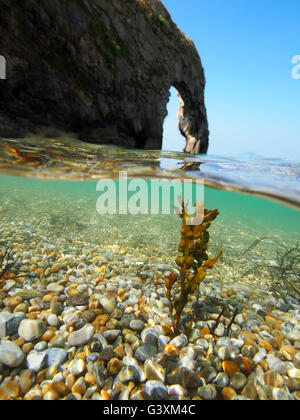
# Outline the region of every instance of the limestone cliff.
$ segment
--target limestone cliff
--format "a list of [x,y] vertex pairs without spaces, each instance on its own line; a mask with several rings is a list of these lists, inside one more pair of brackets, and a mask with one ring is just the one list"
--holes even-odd
[[186,151],[206,153],[208,145],[208,127],[204,99],[205,77],[199,56],[192,41],[185,36],[174,23],[164,5],[159,0],[0,0],[0,55],[5,57],[7,65],[7,80],[0,80],[0,137],[19,137],[31,133],[41,132],[50,136],[62,131],[77,133],[81,138],[96,142],[117,144],[146,149],[160,149],[162,144],[163,121],[167,114],[166,106],[169,99],[169,88],[174,85],[180,95],[179,123],[180,129],[187,139]]

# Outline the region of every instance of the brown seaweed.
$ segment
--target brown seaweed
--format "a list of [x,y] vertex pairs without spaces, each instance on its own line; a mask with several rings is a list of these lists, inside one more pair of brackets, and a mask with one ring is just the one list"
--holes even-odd
[[[173,272],[165,278],[166,295],[170,303],[169,308],[174,335],[179,334],[179,328],[181,317],[191,295],[197,290],[200,284],[205,279],[208,268],[212,270],[222,253],[221,249],[215,258],[209,258],[207,252],[208,245],[210,237],[208,230],[212,222],[216,219],[219,214],[219,210],[204,210],[204,217],[202,222],[198,224],[191,224],[191,220],[185,209],[184,203],[182,200],[182,211],[180,215],[182,219],[181,234],[181,239],[178,250],[179,254],[176,259],[176,263],[180,268],[179,279],[178,279],[176,274]],[[180,288],[180,296],[174,299],[172,291],[178,280]]]
[[17,262],[19,258],[19,257],[15,255],[14,251],[10,248],[6,247],[3,247],[0,251],[0,283],[2,282],[2,278],[6,276],[5,275],[9,274],[10,270],[14,267]]

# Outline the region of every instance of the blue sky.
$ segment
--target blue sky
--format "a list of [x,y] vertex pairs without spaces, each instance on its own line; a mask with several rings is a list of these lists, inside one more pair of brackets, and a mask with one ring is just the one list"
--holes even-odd
[[[292,58],[300,53],[300,0],[162,0],[177,25],[194,41],[204,66],[207,83],[205,96],[210,128],[210,143],[209,154],[215,155],[234,156],[250,152],[266,157],[286,158],[300,160],[300,79],[296,80],[292,78]],[[182,150],[184,142],[177,128],[176,115],[178,101],[175,90],[168,105],[169,116],[165,119],[164,134],[164,148],[170,150]]]

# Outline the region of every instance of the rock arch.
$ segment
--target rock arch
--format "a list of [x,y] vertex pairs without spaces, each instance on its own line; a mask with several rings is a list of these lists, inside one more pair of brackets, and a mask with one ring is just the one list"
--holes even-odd
[[177,114],[178,122],[178,126],[181,133],[186,139],[186,145],[183,151],[190,153],[203,154],[207,153],[208,147],[208,126],[205,106],[204,105],[204,99],[200,102],[198,97],[194,98],[192,93],[187,85],[183,82],[173,82],[172,85],[177,89],[179,101],[179,106]]
[[0,51],[8,60],[8,83],[0,84],[0,137],[15,137],[32,133],[63,132],[75,133],[82,139],[97,143],[117,144],[143,149],[161,149],[164,122],[170,86],[174,86],[180,94],[179,127],[186,140],[185,152],[206,153],[208,146],[208,126],[204,101],[205,76],[200,57],[192,41],[176,26],[164,5],[158,0],[53,0],[25,0],[21,2],[9,0],[0,0]]

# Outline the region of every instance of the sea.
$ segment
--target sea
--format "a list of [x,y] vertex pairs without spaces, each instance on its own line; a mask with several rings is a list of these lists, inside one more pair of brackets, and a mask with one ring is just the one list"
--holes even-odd
[[[122,293],[128,293],[126,282],[134,289],[139,299],[163,299],[153,316],[143,320],[148,327],[165,323],[171,326],[163,278],[169,271],[180,272],[176,262],[181,234],[182,219],[179,214],[182,200],[192,208],[196,201],[201,203],[203,209],[218,210],[218,215],[209,228],[208,256],[214,258],[221,248],[223,253],[193,300],[206,297],[231,299],[232,305],[227,325],[236,309],[235,300],[244,305],[245,317],[260,310],[258,317],[271,316],[273,310],[286,315],[290,310],[296,320],[300,307],[300,162],[295,160],[255,158],[249,160],[209,155],[192,155],[178,152],[133,150],[109,145],[98,145],[66,135],[59,138],[43,138],[36,136],[24,139],[0,139],[0,274],[0,311],[14,312],[14,305],[9,309],[7,299],[18,294],[22,297],[20,310],[30,319],[39,301],[27,299],[22,291],[41,291],[35,298],[43,300],[37,313],[49,310],[51,294],[63,303],[75,294],[72,288],[91,297],[100,293],[120,303]],[[139,318],[140,300],[124,307],[129,316]],[[76,312],[96,308],[98,318],[102,307],[90,302],[88,308],[83,304],[76,307]],[[134,280],[149,285],[152,294],[142,295],[140,286],[132,286]],[[0,368],[0,385],[7,375],[12,382],[19,378]],[[299,351],[299,341],[296,336],[289,339],[289,344]],[[228,397],[217,384],[215,399]],[[106,329],[125,329],[114,319]],[[68,333],[68,324],[63,317],[59,322],[67,326],[60,330],[63,337]],[[250,324],[244,328],[256,334],[257,324]],[[234,393],[252,400],[252,396],[237,389]],[[85,324],[78,321],[78,325],[72,324],[71,330],[81,328]],[[106,385],[108,397],[112,396],[112,386]],[[266,326],[264,340],[272,330]],[[14,398],[20,399],[25,396],[19,391]],[[270,371],[271,361],[268,366],[263,366],[264,372]],[[9,339],[18,339],[16,330]],[[237,328],[244,330],[241,318]],[[95,392],[104,398],[100,387]],[[5,250],[10,250],[9,258],[5,258]],[[98,283],[99,271],[101,276],[101,288]],[[298,321],[294,321],[293,328],[297,329]],[[104,323],[99,331],[105,333]],[[45,394],[41,391],[38,395],[43,399]],[[188,399],[196,395],[192,393],[187,395]],[[290,387],[288,393],[297,392]],[[110,289],[104,287],[106,281]],[[299,359],[295,365],[299,369]]]

